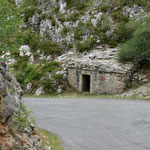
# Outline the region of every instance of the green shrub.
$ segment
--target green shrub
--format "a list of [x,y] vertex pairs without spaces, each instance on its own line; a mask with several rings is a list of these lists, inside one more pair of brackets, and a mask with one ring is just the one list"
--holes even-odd
[[20,72],[16,74],[16,78],[17,80],[20,84],[22,88],[24,88],[24,84],[25,74],[22,72]]
[[149,62],[150,60],[150,43],[149,45],[150,37],[150,27],[149,29],[150,23],[150,18],[146,18],[141,25],[139,21],[139,25],[138,27],[134,33],[132,38],[128,41],[125,43],[121,45],[120,50],[118,56],[120,61],[123,62],[129,61],[136,62],[140,63],[141,61],[144,65],[144,62]]
[[115,12],[111,12],[113,13],[111,14],[113,19],[115,20],[119,20],[120,18],[120,11],[113,11]]
[[82,30],[81,32],[80,29],[76,29],[74,32],[74,39],[77,40],[82,40],[83,34]]
[[59,12],[60,7],[58,6],[56,7],[55,7],[52,13],[54,14],[58,14]]
[[123,21],[119,23],[117,28],[115,32],[116,36],[115,40],[116,40],[117,43],[120,43],[125,41],[131,38],[132,36],[133,30],[129,25],[129,24]]
[[24,71],[26,75],[25,78],[24,83],[27,84],[34,81],[38,81],[41,77],[42,76],[42,72],[41,72],[36,68],[32,65],[28,65],[25,69]]
[[71,43],[68,44],[68,49],[69,49],[73,48],[73,44]]
[[32,123],[28,120],[29,114],[30,116],[31,111],[27,111],[26,107],[23,105],[22,104],[16,113],[16,118],[15,116],[17,123],[17,127],[15,128],[17,128],[19,132],[24,132],[22,131]]
[[24,8],[31,6],[37,6],[38,2],[38,0],[23,0],[22,7],[26,7]]
[[104,5],[101,7],[101,11],[105,13],[108,11],[109,7],[107,5]]
[[42,10],[41,9],[37,9],[37,13],[40,14],[42,13]]
[[62,23],[66,21],[65,15],[64,14],[60,14],[58,20],[62,22]]
[[60,64],[58,63],[59,62],[53,61],[49,63],[46,63],[42,66],[41,71],[43,72],[47,71],[45,72],[51,72],[59,69],[60,68]]
[[56,24],[56,22],[54,18],[52,18],[51,22],[52,26],[55,26]]
[[84,43],[78,42],[76,43],[76,47],[79,52],[90,51],[93,47],[95,43],[95,40],[92,38],[88,38]]
[[47,14],[42,14],[40,17],[41,20],[47,19],[48,18]]
[[50,93],[50,91],[53,91],[53,86],[50,80],[49,79],[45,79],[42,81],[42,85],[43,87],[45,92]]
[[62,36],[66,36],[69,31],[69,27],[68,29],[66,26],[64,26],[60,33],[61,33]]
[[75,12],[71,14],[70,17],[69,17],[65,20],[69,21],[73,21],[73,22],[77,21],[79,17],[79,13],[77,12]]
[[110,30],[110,21],[107,15],[104,14],[101,19],[101,21],[99,21],[95,29],[96,30],[95,34],[101,35],[98,33],[103,32],[104,33]]
[[28,36],[28,40],[27,38],[26,42],[27,40],[32,52],[36,52],[34,51],[38,50],[38,45],[40,41],[40,36],[38,31],[34,31],[36,32],[30,32]]
[[89,4],[93,1],[89,0],[65,0],[67,3],[67,5],[70,9],[70,7],[74,7],[79,10],[83,10],[84,9],[88,6],[89,6]]
[[32,65],[29,65],[25,64],[27,65],[23,67],[25,68],[17,69],[20,71],[16,73],[16,78],[17,80],[20,84],[23,89],[24,89],[25,86],[30,82],[37,81],[42,77],[42,73],[40,72],[39,68]]
[[28,22],[28,19],[32,17],[34,14],[36,10],[36,8],[32,6],[33,7],[27,8],[24,12],[24,21],[27,22]]
[[53,74],[53,79],[57,81],[58,81],[59,84],[62,84],[63,80],[63,75],[61,74],[55,74],[54,76]]
[[38,48],[43,52],[45,53],[43,54],[50,55],[61,55],[62,54],[62,50],[59,46],[58,43],[49,41],[40,41],[38,44]]

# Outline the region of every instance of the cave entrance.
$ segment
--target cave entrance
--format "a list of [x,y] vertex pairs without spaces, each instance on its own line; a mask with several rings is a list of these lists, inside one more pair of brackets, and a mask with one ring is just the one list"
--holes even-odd
[[90,82],[91,78],[90,80],[90,75],[82,75],[82,80],[83,82],[82,87],[82,91],[85,92],[90,92]]

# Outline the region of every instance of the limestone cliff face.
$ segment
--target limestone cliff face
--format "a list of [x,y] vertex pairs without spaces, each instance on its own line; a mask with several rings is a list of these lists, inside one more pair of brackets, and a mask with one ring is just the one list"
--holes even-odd
[[89,0],[85,1],[84,0],[73,2],[75,1],[70,0],[70,2],[66,0],[57,0],[47,1],[39,0],[36,7],[41,11],[36,11],[33,15],[29,17],[27,21],[29,25],[38,29],[39,29],[40,33],[42,37],[57,42],[65,49],[70,49],[71,45],[75,49],[79,49],[76,45],[77,43],[82,41],[83,43],[90,38],[94,39],[96,44],[104,44],[108,43],[114,45],[108,40],[116,40],[121,35],[117,35],[118,30],[122,24],[126,24],[130,19],[142,13],[145,14],[144,7],[139,6],[135,3],[131,4],[127,1],[126,3],[119,2],[113,2],[109,0],[92,0],[94,1]]
[[[36,149],[40,150],[41,148],[41,143],[40,139],[37,134],[37,132],[33,124],[29,121],[27,112],[23,106],[22,104],[21,97],[23,93],[23,92],[16,80],[10,73],[9,70],[5,64],[6,63],[0,62],[0,149],[4,149],[25,150],[36,150]],[[21,115],[26,119],[21,120],[20,114]]]

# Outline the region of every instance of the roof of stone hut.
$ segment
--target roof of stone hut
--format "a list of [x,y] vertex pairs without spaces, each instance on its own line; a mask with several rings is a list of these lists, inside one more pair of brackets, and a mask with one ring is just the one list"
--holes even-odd
[[116,48],[110,48],[106,47],[104,48],[100,46],[85,55],[83,55],[73,59],[68,63],[67,67],[70,68],[74,68],[84,70],[96,71],[95,70],[102,72],[117,73],[126,73],[130,71],[133,67],[134,66],[130,63],[125,64],[123,63],[119,63],[117,59],[117,53],[118,49]]

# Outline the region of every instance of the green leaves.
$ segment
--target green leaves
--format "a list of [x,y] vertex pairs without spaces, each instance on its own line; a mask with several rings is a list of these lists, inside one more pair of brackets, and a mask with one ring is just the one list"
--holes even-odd
[[95,43],[96,42],[94,38],[88,38],[84,43],[78,42],[76,43],[76,47],[79,52],[82,52],[87,51],[87,52],[91,50],[93,47]]
[[123,44],[121,45],[119,55],[119,60],[123,62],[130,61],[135,61],[139,63],[142,61],[147,62],[149,62],[150,60],[150,27],[149,29],[150,23],[150,17],[144,19],[142,25],[140,21],[137,28],[137,26],[136,25],[136,29],[134,33],[132,38]]
[[23,105],[22,104],[16,113],[16,117],[15,118],[18,124],[17,126],[19,131],[22,132],[22,130],[29,126],[31,123],[28,119],[29,116],[32,111],[27,111],[25,106]]
[[12,51],[16,49],[19,45],[20,44],[20,40],[18,38],[20,31],[19,32],[18,27],[22,22],[20,17],[20,15],[21,17],[19,8],[16,7],[14,3],[7,1],[9,0],[0,1],[0,54],[4,52],[5,51]]

